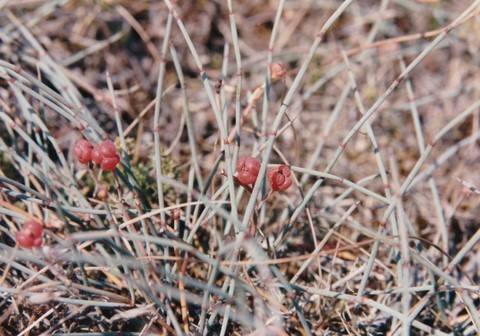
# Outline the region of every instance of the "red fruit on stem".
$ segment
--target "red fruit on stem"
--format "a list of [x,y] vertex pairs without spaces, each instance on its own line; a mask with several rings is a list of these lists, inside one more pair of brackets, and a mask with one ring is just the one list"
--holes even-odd
[[239,159],[236,166],[236,170],[238,174],[238,180],[243,184],[248,185],[253,183],[256,181],[260,168],[260,163],[253,157],[244,157]]
[[75,144],[74,149],[74,153],[79,162],[83,164],[89,163],[92,159],[92,158],[91,154],[94,147],[93,146],[88,140],[84,139],[81,139]]
[[15,234],[15,239],[19,245],[20,246],[24,248],[31,248],[32,246],[32,241],[31,237],[27,236],[25,233],[20,231]]
[[276,62],[278,63],[273,63],[269,65],[271,77],[272,82],[277,80],[285,77],[287,72],[286,69],[286,67],[284,63]]
[[43,225],[38,222],[34,220],[29,220],[25,222],[23,226],[22,231],[30,235],[37,237],[41,236],[43,232]]
[[120,158],[113,143],[108,141],[104,141],[98,146],[93,149],[92,154],[92,159],[95,163],[100,165],[103,170],[111,171],[114,170],[120,161]]
[[37,238],[33,241],[33,247],[41,247],[43,244],[43,238],[41,237]]
[[16,233],[15,238],[18,244],[23,248],[40,247],[43,243],[42,235],[43,231],[43,226],[35,220],[27,220],[23,226],[20,232]]
[[267,171],[267,179],[271,186],[274,191],[282,190],[286,190],[292,185],[292,180],[290,176],[291,172],[288,166],[284,165],[277,166],[279,167],[272,168]]

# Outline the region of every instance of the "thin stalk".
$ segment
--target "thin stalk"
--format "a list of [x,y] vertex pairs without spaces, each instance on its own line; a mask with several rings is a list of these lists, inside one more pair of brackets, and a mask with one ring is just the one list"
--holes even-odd
[[170,51],[175,68],[180,84],[182,90],[183,100],[183,110],[185,118],[187,130],[189,145],[190,145],[191,157],[198,185],[200,190],[204,189],[203,188],[203,181],[200,168],[197,151],[197,146],[192,123],[189,106],[188,99],[187,87],[185,81],[182,68],[177,54],[176,49],[172,43],[170,46]]
[[[160,138],[160,113],[163,94],[163,84],[165,75],[166,57],[170,40],[173,17],[171,13],[168,16],[165,28],[165,32],[161,52],[160,68],[157,80],[156,99],[154,111],[154,141],[155,159],[156,179],[158,196],[159,208],[164,208],[164,201],[163,186],[161,178],[162,174],[162,164]],[[165,216],[162,212],[161,219],[165,223]]]

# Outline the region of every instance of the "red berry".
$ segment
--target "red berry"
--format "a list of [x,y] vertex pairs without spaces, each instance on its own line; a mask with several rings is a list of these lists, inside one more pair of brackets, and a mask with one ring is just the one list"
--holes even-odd
[[256,181],[260,168],[260,163],[253,157],[244,157],[239,159],[236,166],[236,170],[238,174],[238,180],[243,184],[248,185],[253,183]]
[[74,149],[74,153],[80,163],[85,164],[90,162],[92,158],[91,154],[94,147],[93,146],[88,140],[84,139],[81,139],[75,144]]
[[24,248],[30,248],[33,246],[33,242],[31,237],[27,236],[24,232],[17,232],[15,235],[15,239],[19,245],[20,246]]
[[103,170],[111,171],[114,170],[120,161],[120,158],[113,143],[108,141],[104,141],[98,146],[94,148],[91,154],[93,162],[100,165]]
[[27,233],[36,237],[41,236],[41,235],[43,232],[43,226],[38,222],[34,220],[29,220],[25,222],[22,229],[23,232]]
[[42,234],[43,232],[43,226],[35,220],[29,220],[24,223],[22,230],[15,235],[16,240],[19,245],[24,248],[39,247],[43,244]]
[[267,179],[271,186],[274,191],[282,190],[286,190],[290,187],[292,183],[291,174],[289,167],[285,165],[281,165],[277,167],[272,168],[267,171]]
[[287,72],[285,64],[283,63],[277,62],[279,63],[273,63],[269,65],[271,76],[271,80],[274,81],[285,77]]

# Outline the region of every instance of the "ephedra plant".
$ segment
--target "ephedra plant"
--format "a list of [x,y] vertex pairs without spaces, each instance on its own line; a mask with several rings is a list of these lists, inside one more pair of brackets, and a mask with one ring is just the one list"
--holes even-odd
[[289,335],[474,335],[480,331],[478,286],[479,272],[479,106],[478,58],[480,1],[233,1],[85,1],[7,1],[0,4],[0,268],[0,335]]

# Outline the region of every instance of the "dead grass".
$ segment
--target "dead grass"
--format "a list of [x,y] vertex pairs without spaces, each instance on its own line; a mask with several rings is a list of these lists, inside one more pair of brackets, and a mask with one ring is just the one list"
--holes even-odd
[[[179,21],[169,18],[168,1],[19,1],[0,1],[0,187],[0,293],[0,335],[173,335],[177,334],[210,335],[472,335],[479,332],[480,226],[479,77],[480,15],[479,1],[354,1],[323,35],[317,33],[343,2],[339,1],[233,1],[233,24],[226,1],[182,1],[173,4]],[[294,188],[268,195],[268,187],[248,191],[234,182],[232,169],[239,156],[257,155],[262,164],[290,164],[295,175]],[[97,196],[98,184],[72,156],[73,144],[83,136],[97,143],[104,137],[116,142],[123,158],[116,182],[112,173],[94,171],[110,191],[105,203]],[[27,250],[17,247],[13,236],[26,218],[38,218],[45,226],[43,249]],[[268,105],[264,94],[269,58],[287,64],[287,77],[267,85]],[[238,113],[250,109],[236,141],[225,143],[226,136],[239,122]],[[316,38],[324,38],[310,61],[307,55]],[[447,33],[432,50],[432,42]],[[107,71],[114,89],[109,91]],[[274,17],[283,3],[278,22]],[[242,65],[234,54],[238,47]],[[176,23],[185,25],[187,36]]]

